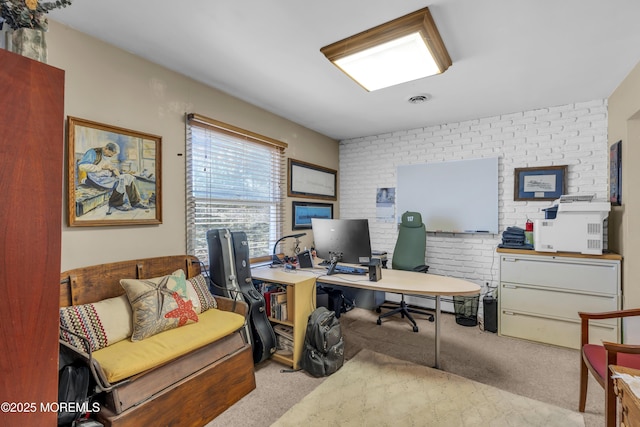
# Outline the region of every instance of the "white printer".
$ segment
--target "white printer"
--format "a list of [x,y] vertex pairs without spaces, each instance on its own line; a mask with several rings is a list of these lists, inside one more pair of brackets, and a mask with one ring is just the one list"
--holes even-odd
[[546,220],[534,220],[534,250],[544,252],[576,252],[584,254],[590,254],[601,255],[603,248],[603,223],[611,209],[609,202],[594,200],[594,195],[563,195],[553,203],[552,208],[546,209]]

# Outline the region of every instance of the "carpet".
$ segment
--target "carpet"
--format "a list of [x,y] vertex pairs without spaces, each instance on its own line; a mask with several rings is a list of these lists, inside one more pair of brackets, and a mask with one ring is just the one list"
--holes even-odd
[[325,426],[428,426],[441,427],[510,426],[517,427],[524,426],[557,427],[584,426],[584,419],[579,413],[511,393],[446,372],[415,364],[364,349],[284,414],[272,427]]

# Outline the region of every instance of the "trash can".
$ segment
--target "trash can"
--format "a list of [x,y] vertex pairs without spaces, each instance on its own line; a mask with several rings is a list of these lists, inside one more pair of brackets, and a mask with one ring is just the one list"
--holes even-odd
[[477,326],[477,316],[479,300],[479,295],[476,296],[454,296],[454,312],[455,310],[456,323],[463,326]]

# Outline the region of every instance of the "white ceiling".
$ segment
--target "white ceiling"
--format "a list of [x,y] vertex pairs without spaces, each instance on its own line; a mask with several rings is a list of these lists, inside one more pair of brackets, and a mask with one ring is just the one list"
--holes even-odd
[[[640,59],[640,0],[340,0],[190,0],[178,1],[156,0],[74,0],[70,7],[49,12],[52,19],[190,77],[332,138],[344,139],[492,116],[520,111],[608,97]],[[321,47],[419,9],[429,7],[453,62],[445,73],[373,92],[367,92],[343,74],[320,54]],[[433,97],[429,102],[417,105],[407,102],[409,96],[428,93]]]

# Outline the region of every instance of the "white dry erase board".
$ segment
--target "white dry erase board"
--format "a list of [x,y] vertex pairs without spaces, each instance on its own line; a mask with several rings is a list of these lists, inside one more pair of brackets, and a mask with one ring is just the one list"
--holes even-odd
[[498,158],[483,158],[479,159],[441,162],[435,162],[423,164],[401,165],[397,167],[397,215],[399,219],[405,211],[420,212],[427,231],[434,232],[467,233],[498,233]]

